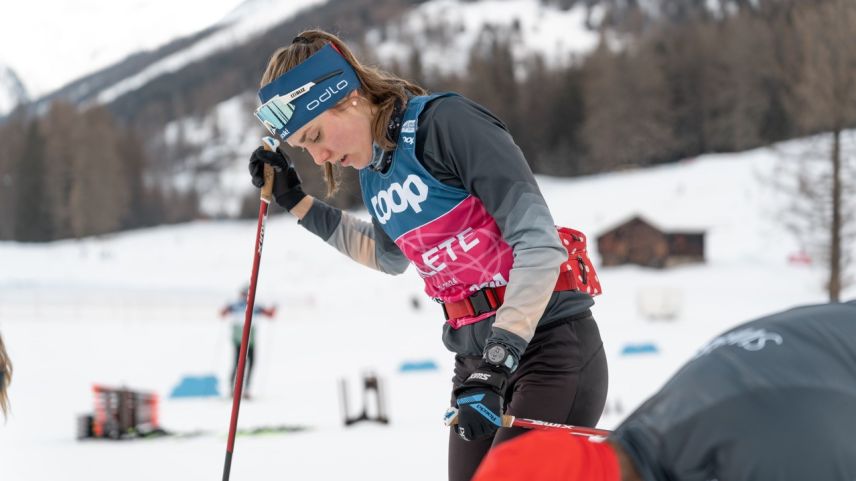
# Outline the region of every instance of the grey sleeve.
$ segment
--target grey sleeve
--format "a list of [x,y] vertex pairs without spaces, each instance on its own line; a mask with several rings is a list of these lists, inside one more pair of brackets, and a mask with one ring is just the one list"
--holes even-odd
[[567,252],[561,244],[550,212],[524,156],[501,121],[484,108],[462,97],[443,97],[431,103],[430,108],[421,118],[417,140],[417,153],[428,170],[441,182],[464,188],[479,199],[498,224],[505,240],[513,249],[514,259],[508,282],[504,303],[497,312],[490,340],[495,340],[515,348],[521,356],[531,338],[552,294],[561,264],[567,259]]
[[322,238],[327,243],[354,260],[368,267],[387,273],[395,275],[403,273],[409,265],[409,261],[398,247],[378,225],[374,220],[370,223],[337,208],[331,206],[317,199],[313,199],[312,207],[300,222],[306,229]]

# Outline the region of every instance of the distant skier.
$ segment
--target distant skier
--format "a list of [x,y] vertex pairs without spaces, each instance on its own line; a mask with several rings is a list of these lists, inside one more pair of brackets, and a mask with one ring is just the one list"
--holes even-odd
[[[582,425],[596,424],[603,410],[607,388],[607,364],[598,327],[590,311],[598,282],[583,248],[583,235],[564,229],[559,232],[524,155],[501,120],[477,103],[453,93],[429,94],[417,84],[360,63],[340,38],[318,29],[301,32],[290,44],[274,52],[263,76],[257,117],[271,133],[292,147],[305,149],[324,170],[329,193],[336,190],[335,169],[349,167],[359,171],[361,194],[372,218],[369,222],[304,193],[297,172],[283,151],[269,152],[259,148],[252,154],[249,167],[255,187],[263,185],[263,164],[275,166],[274,195],[276,202],[300,219],[300,224],[355,261],[385,273],[400,274],[412,264],[424,282],[426,294],[443,305],[437,311],[446,347],[456,354],[451,403],[459,408],[459,426],[449,435],[449,476],[452,481],[468,481],[488,449],[523,432],[519,430],[498,430],[497,418],[503,413]],[[370,336],[384,336],[379,323],[363,327]],[[324,286],[333,303],[340,287]]]
[[670,481],[674,480],[769,481],[856,481],[856,300],[841,304],[828,304],[795,308],[738,326],[709,342],[666,385],[625,420],[604,444],[557,432],[532,432],[492,451],[474,476],[476,481],[538,480],[543,481]]
[[[234,362],[230,386],[233,394],[240,355],[240,351],[247,304],[248,286],[243,286],[239,292],[239,298],[223,307],[220,312],[222,318],[231,320],[232,341],[234,349]],[[245,372],[243,394],[244,399],[250,397],[249,389],[251,376],[254,363],[254,351],[256,326],[253,324],[250,331]],[[253,311],[254,315],[259,314],[272,319],[276,314],[276,306],[266,308],[255,302]]]
[[4,344],[2,336],[0,336],[0,408],[5,418],[8,412],[9,405],[7,389],[11,381],[13,368]]

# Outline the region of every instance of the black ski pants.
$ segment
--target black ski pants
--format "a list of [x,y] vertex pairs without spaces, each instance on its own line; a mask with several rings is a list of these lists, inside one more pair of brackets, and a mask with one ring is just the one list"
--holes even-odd
[[[538,329],[520,361],[519,368],[511,375],[505,394],[506,414],[557,423],[594,427],[602,414],[606,399],[608,383],[607,363],[598,327],[590,312],[553,323]],[[469,481],[487,452],[493,447],[528,431],[522,428],[501,428],[493,438],[480,441],[465,441],[454,430],[450,430],[448,459],[449,481]],[[456,356],[453,384],[456,389],[478,366],[480,358]]]

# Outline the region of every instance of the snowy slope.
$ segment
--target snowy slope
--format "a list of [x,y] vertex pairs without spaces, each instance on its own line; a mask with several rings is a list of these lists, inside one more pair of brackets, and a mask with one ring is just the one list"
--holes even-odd
[[[85,75],[118,62],[132,54],[154,49],[180,37],[190,35],[212,26],[219,29],[215,34],[149,66],[99,94],[97,102],[109,102],[161,75],[172,72],[220,50],[239,44],[303,10],[323,4],[326,0],[219,0],[212,2],[167,2],[163,0],[145,0],[128,7],[101,0],[66,2],[51,0],[48,5],[18,3],[0,18],[0,60],[15,68],[34,97],[39,97]],[[403,60],[414,47],[420,49],[427,68],[445,72],[461,71],[472,46],[487,29],[513,40],[515,57],[520,58],[532,52],[540,53],[550,65],[561,65],[572,61],[572,55],[585,53],[595,45],[598,36],[585,25],[596,25],[602,8],[578,6],[564,11],[536,0],[485,0],[470,2],[454,0],[431,0],[417,6],[402,19],[376,29],[368,34],[366,41],[383,61]],[[28,35],[35,28],[51,30],[50,37]],[[18,40],[24,37],[29,39],[24,44]],[[49,54],[52,62],[42,61]],[[436,38],[440,31],[446,39]]]
[[465,70],[472,47],[483,38],[486,31],[510,43],[515,60],[520,61],[538,53],[552,67],[566,66],[577,56],[586,53],[596,46],[598,34],[585,26],[592,13],[582,4],[568,10],[562,10],[553,5],[546,5],[539,0],[486,0],[471,2],[456,0],[431,0],[412,10],[399,22],[373,30],[367,36],[367,44],[376,46],[376,53],[383,62],[396,61],[403,65],[416,47],[420,50],[425,70],[444,74],[461,73]]
[[[387,63],[394,61],[403,62],[414,49],[420,49],[426,69],[447,73],[460,73],[466,68],[470,51],[486,28],[513,41],[515,58],[521,60],[534,53],[539,53],[552,66],[563,66],[573,60],[572,55],[583,54],[594,48],[598,35],[585,27],[588,11],[583,5],[564,12],[553,6],[545,6],[538,0],[486,0],[474,2],[461,2],[457,0],[433,0],[420,5],[401,19],[371,31],[366,35],[366,43],[380,60]],[[177,70],[218,50],[241,43],[302,10],[319,5],[326,0],[304,0],[284,2],[273,0],[250,0],[225,19],[229,26],[192,47],[162,60],[131,77],[100,93],[97,99],[98,103],[107,103],[120,96],[141,86],[160,75]]]
[[[119,471],[124,481],[217,479],[221,472],[231,403],[226,399],[174,400],[167,396],[183,375],[213,373],[219,376],[222,392],[230,361],[227,326],[216,314],[249,274],[256,222],[237,222],[204,222],[130,232],[102,238],[33,245],[0,242],[0,328],[17,369],[11,391],[13,414],[0,429],[0,452],[4,481],[52,481],[58,479],[113,480]],[[258,365],[252,390],[256,399],[242,404],[240,427],[296,425],[312,427],[301,433],[237,438],[232,479],[319,479],[444,480],[447,435],[439,419],[448,402],[452,360],[440,343],[441,314],[421,293],[421,282],[412,270],[395,278],[365,269],[336,253],[285,216],[271,219],[267,230],[258,301],[280,307],[277,320],[259,320]],[[578,227],[594,238],[606,228],[636,213],[668,226],[702,228],[707,230],[707,263],[661,271],[632,267],[599,269],[605,293],[594,307],[610,362],[610,395],[601,427],[612,428],[660,384],[710,336],[741,321],[797,304],[824,301],[820,268],[787,264],[786,257],[798,247],[778,222],[786,202],[770,188],[769,179],[789,153],[803,148],[799,141],[734,155],[711,155],[669,166],[572,180],[541,178],[539,182],[558,223]],[[163,397],[161,422],[168,430],[208,432],[197,437],[125,442],[75,442],[74,416],[92,410],[90,387],[94,382],[156,391]],[[385,381],[391,425],[341,427],[338,382],[343,376],[350,382],[353,415],[361,402],[353,389],[362,371],[375,370]],[[656,289],[677,295],[678,315],[673,321],[650,321],[640,311],[636,303]],[[433,359],[440,370],[406,374],[397,369],[403,361]],[[660,354],[621,356],[624,345],[655,342]],[[578,199],[597,199],[582,210]],[[410,306],[414,296],[421,300],[421,310]]]
[[157,77],[174,71],[223,49],[242,43],[303,10],[325,2],[327,0],[290,0],[286,2],[274,0],[249,0],[229,14],[222,23],[223,27],[216,33],[184,50],[163,59],[132,76],[101,92],[96,99],[100,103],[107,103],[120,96],[136,89]]

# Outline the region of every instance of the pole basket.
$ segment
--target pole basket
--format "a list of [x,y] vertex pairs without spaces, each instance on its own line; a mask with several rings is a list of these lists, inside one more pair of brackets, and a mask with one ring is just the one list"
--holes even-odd
[[100,385],[93,385],[94,405],[94,413],[90,415],[83,415],[78,418],[78,439],[93,438],[113,439],[113,440],[147,436],[164,433],[159,424],[158,414],[159,400],[156,394],[148,392],[135,391],[125,388],[112,388]]

